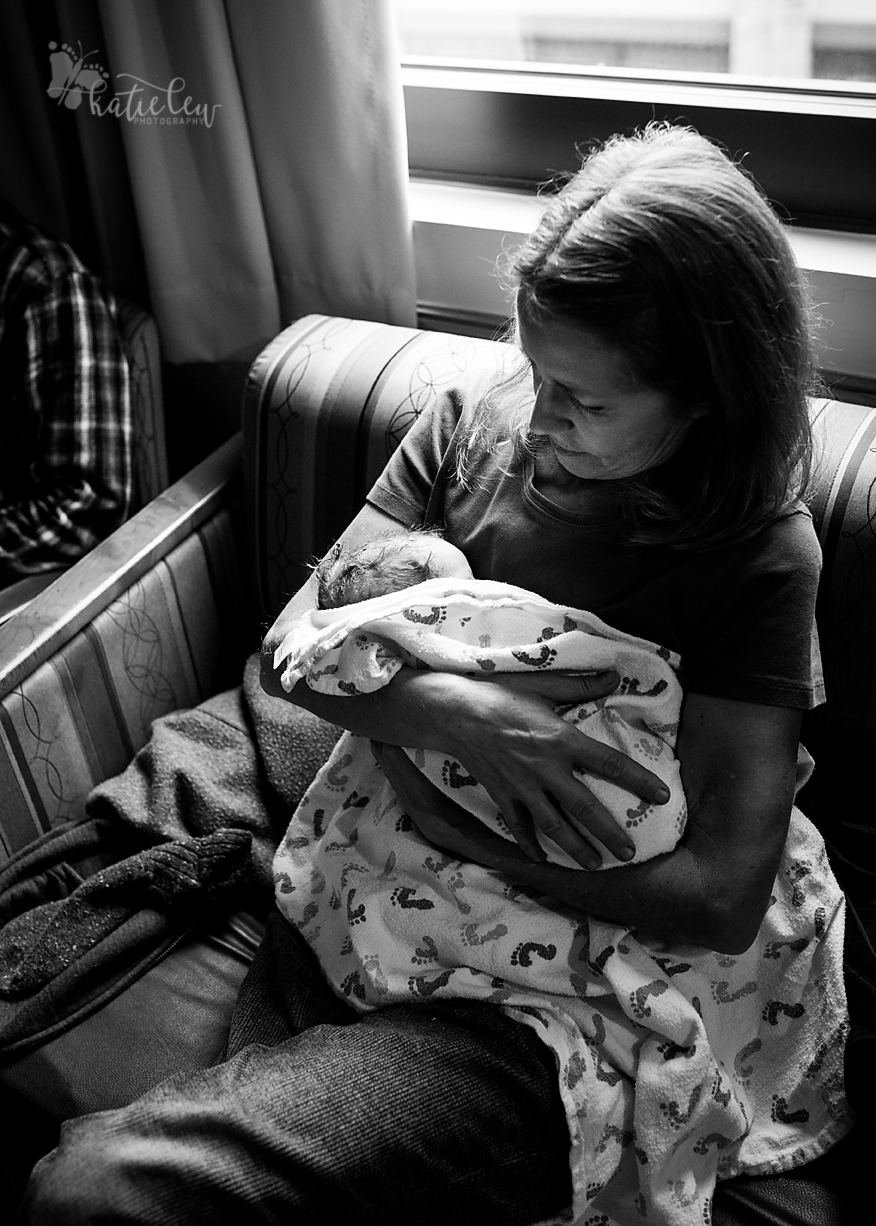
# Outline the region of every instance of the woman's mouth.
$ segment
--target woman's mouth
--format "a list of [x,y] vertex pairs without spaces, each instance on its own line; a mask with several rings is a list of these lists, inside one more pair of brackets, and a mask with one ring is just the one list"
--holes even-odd
[[577,450],[573,450],[566,448],[554,443],[553,445],[555,452],[559,455],[571,458],[578,458],[589,455],[589,452]]

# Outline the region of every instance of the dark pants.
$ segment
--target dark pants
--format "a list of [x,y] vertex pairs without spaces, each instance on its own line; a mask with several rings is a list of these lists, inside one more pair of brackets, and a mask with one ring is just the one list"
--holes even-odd
[[552,1053],[528,1027],[508,1019],[495,1005],[457,1001],[388,1007],[361,1017],[332,995],[309,950],[276,912],[244,985],[233,1020],[226,1063],[170,1078],[128,1107],[74,1119],[64,1125],[58,1149],[37,1165],[22,1207],[20,1220],[40,1226],[119,1222],[159,1226],[168,1223],[281,1223],[285,1226],[376,1223],[527,1226],[558,1211],[571,1200],[567,1130]]

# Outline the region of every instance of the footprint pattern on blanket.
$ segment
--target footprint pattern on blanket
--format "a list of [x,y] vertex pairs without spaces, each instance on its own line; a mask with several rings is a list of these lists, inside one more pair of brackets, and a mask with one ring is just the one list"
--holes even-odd
[[555,944],[544,945],[534,942],[520,942],[512,953],[510,961],[512,966],[520,966],[526,968],[531,967],[534,954],[544,961],[550,961],[556,957],[557,951]]
[[412,963],[419,965],[424,965],[431,962],[437,962],[439,958],[438,950],[434,940],[427,934],[423,934],[421,945],[416,947],[411,958]]
[[596,1148],[596,1153],[604,1153],[611,1141],[618,1144],[621,1149],[627,1148],[632,1142],[634,1138],[634,1131],[620,1128],[615,1125],[609,1124],[605,1128]]
[[713,996],[716,1002],[722,1004],[730,1004],[757,991],[757,983],[753,980],[746,983],[731,994],[728,990],[730,986],[728,981],[713,982],[711,986]]
[[674,962],[668,957],[664,956],[654,955],[653,960],[667,976],[672,977],[676,975],[686,973],[692,969],[691,963],[685,962]]
[[671,1182],[669,1185],[670,1190],[678,1206],[683,1209],[691,1209],[697,1204],[698,1198],[698,1193],[695,1181],[691,1191],[688,1191],[684,1180],[679,1179]]
[[275,872],[273,877],[275,888],[280,894],[287,895],[295,891],[296,887],[292,881],[288,872]]
[[363,968],[372,984],[380,996],[387,996],[389,993],[389,985],[387,979],[381,970],[379,958],[378,954],[372,953],[364,957],[363,962]]
[[721,1107],[725,1107],[730,1103],[732,1096],[732,1089],[728,1087],[724,1089],[724,1080],[720,1069],[717,1068],[710,1093],[713,1100]]
[[327,769],[324,775],[324,779],[329,789],[341,791],[349,784],[349,776],[341,773],[353,763],[353,755],[345,753]]
[[662,1057],[664,1062],[678,1058],[690,1059],[696,1054],[697,1048],[696,1043],[686,1046],[679,1045],[673,1042],[668,1042],[663,1044],[658,1045],[657,1050]]
[[697,1085],[691,1091],[686,1108],[682,1108],[676,1100],[661,1101],[658,1106],[665,1116],[669,1124],[673,1129],[677,1130],[688,1124],[702,1096],[703,1090],[702,1085]]
[[629,998],[630,1008],[635,1018],[644,1019],[651,1016],[651,1007],[646,1003],[649,998],[659,996],[668,990],[668,984],[663,980],[657,979],[639,988],[632,993]]
[[395,889],[390,896],[391,905],[406,909],[431,910],[436,905],[429,899],[418,897],[415,888],[406,886]]
[[465,878],[461,872],[457,872],[447,879],[447,885],[451,893],[453,900],[461,913],[465,915],[471,914],[472,907],[465,900],[461,898],[460,893],[466,886]]
[[668,682],[663,679],[658,680],[648,690],[642,690],[639,678],[622,677],[619,687],[619,692],[623,694],[635,695],[641,697],[656,697],[664,693],[668,686]]
[[805,895],[799,883],[810,875],[812,870],[811,865],[805,861],[794,861],[787,871],[787,875],[792,885],[791,903],[796,908],[802,907],[805,901]]
[[540,653],[536,656],[524,651],[512,651],[512,656],[520,662],[525,664],[529,667],[540,669],[544,669],[549,668],[557,656],[556,650],[545,645],[541,649]]
[[723,1150],[732,1143],[733,1139],[721,1133],[716,1132],[712,1132],[698,1140],[698,1141],[693,1147],[694,1152],[701,1155],[707,1154],[710,1148],[714,1147],[719,1152]]
[[366,995],[366,990],[358,971],[354,971],[345,978],[340,985],[342,993],[347,997],[354,996],[363,1001]]
[[453,789],[467,787],[478,786],[478,780],[472,775],[465,773],[460,763],[453,759],[445,759],[442,768],[442,779],[445,785]]
[[809,1118],[809,1112],[804,1108],[789,1112],[787,1100],[779,1095],[773,1095],[773,1100],[771,1114],[772,1121],[788,1124],[807,1122]]
[[409,977],[408,986],[412,994],[424,997],[430,997],[446,986],[454,972],[451,968],[431,977],[425,975]]
[[508,927],[501,923],[497,924],[485,933],[480,933],[476,924],[470,923],[463,927],[462,934],[463,943],[468,946],[476,946],[500,939],[508,933]]
[[566,1065],[564,1076],[565,1085],[572,1090],[584,1076],[587,1070],[587,1062],[584,1056],[579,1052],[573,1052]]
[[763,955],[764,959],[778,959],[781,955],[782,949],[787,949],[795,953],[799,953],[805,950],[809,944],[809,938],[804,937],[797,940],[787,941],[770,941],[765,945]]
[[748,1083],[754,1071],[754,1066],[749,1062],[750,1058],[758,1053],[762,1047],[762,1042],[760,1038],[754,1038],[737,1053],[734,1062],[734,1069],[737,1079],[744,1085]]
[[402,610],[402,616],[407,620],[413,623],[435,627],[440,625],[447,619],[447,610],[446,606],[431,606],[429,613],[420,613],[417,609],[409,608]]
[[351,889],[347,897],[347,921],[351,928],[360,923],[364,923],[366,918],[366,909],[364,903],[354,908],[353,904],[356,894],[356,889]]
[[762,1017],[772,1026],[777,1026],[780,1015],[792,1019],[797,1019],[803,1016],[805,1009],[802,1003],[788,1004],[778,1000],[771,1000],[765,1005]]
[[451,864],[455,862],[453,857],[443,853],[436,856],[429,855],[424,858],[424,866],[435,878],[440,877],[444,870]]
[[393,882],[397,880],[399,875],[396,869],[397,856],[395,851],[391,851],[387,858],[383,869],[379,875],[379,879],[386,882]]
[[625,825],[628,829],[633,829],[639,826],[652,810],[651,804],[643,798],[635,808],[627,808],[625,816],[626,816]]

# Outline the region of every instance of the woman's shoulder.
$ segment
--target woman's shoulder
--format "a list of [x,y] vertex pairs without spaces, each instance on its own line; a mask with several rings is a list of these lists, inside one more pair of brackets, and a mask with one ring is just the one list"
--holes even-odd
[[763,563],[769,562],[782,568],[804,568],[814,570],[816,575],[820,572],[822,559],[821,549],[811,510],[801,501],[796,501],[779,513],[746,544],[742,553],[753,560],[758,559]]

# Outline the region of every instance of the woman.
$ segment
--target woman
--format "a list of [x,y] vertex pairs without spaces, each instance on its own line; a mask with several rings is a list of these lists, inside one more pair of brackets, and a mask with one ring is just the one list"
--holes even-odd
[[[421,834],[451,855],[502,873],[513,888],[567,914],[584,913],[641,945],[655,976],[625,1002],[617,984],[590,1018],[594,1032],[566,1028],[583,1045],[562,1080],[537,1018],[509,1015],[494,1003],[439,998],[356,1014],[330,993],[291,928],[276,920],[242,994],[225,1065],[161,1085],[130,1108],[69,1125],[56,1155],[39,1166],[25,1212],[35,1221],[226,1221],[532,1223],[573,1205],[580,1222],[706,1221],[719,1155],[732,1155],[718,1172],[784,1170],[825,1150],[850,1127],[840,1085],[844,1008],[841,977],[842,903],[813,830],[792,813],[801,712],[823,698],[813,622],[820,552],[803,504],[809,448],[806,400],[813,369],[805,295],[784,232],[750,182],[710,143],[686,130],[654,127],[593,154],[513,260],[518,341],[532,371],[532,395],[510,381],[470,405],[451,395],[412,430],[342,539],[352,547],[416,524],[441,522],[478,577],[517,583],[681,654],[684,695],[677,747],[690,814],[683,840],[671,854],[604,874],[545,865],[532,828],[544,831],[586,869],[599,863],[589,835],[628,860],[632,842],[573,772],[610,778],[651,803],[667,799],[656,776],[559,719],[551,704],[605,697],[619,678],[544,675],[482,680],[402,669],[384,690],[350,699],[319,695],[299,683],[291,700],[375,742],[377,756]],[[704,1044],[710,1010],[751,1005],[760,977],[780,963],[795,992],[743,1014],[761,1027],[710,1086],[670,1100],[655,1094],[616,1035],[641,1036],[680,1079]],[[490,792],[520,846],[515,847],[465,818],[411,771],[400,746],[441,750],[456,757]],[[710,994],[686,996],[678,1031],[654,1037],[647,1022],[694,965]],[[289,627],[316,600],[311,583],[292,600],[266,639],[263,685],[286,698],[270,660]],[[598,1143],[586,1147],[587,1101],[578,1095],[589,1052],[591,1083],[614,1091]],[[773,1037],[793,1058],[770,1102],[768,1072],[757,1060]],[[809,931],[786,942],[768,927],[778,906],[806,913]],[[673,1155],[695,1116],[702,1169],[672,1168]],[[608,944],[580,952],[595,992],[612,974]],[[708,1131],[709,1113],[730,1103],[737,1132]],[[787,1040],[791,1024],[819,1032],[818,1050]],[[734,993],[725,970],[735,962],[755,969]],[[648,1150],[636,1131],[649,1110]],[[785,1088],[809,1094],[801,1107]]]

